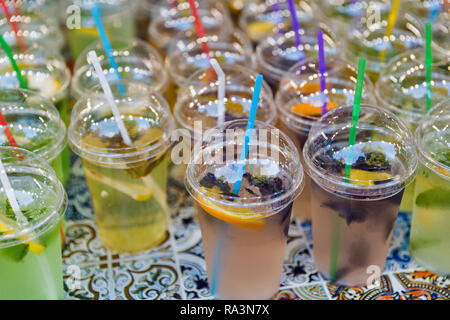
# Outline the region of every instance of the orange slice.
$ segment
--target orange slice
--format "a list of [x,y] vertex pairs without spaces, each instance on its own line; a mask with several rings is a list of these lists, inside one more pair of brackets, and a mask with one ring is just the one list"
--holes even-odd
[[270,34],[271,32],[275,27],[273,23],[265,21],[257,21],[248,25],[248,37],[253,41],[257,41],[264,37],[265,36]]
[[[290,85],[289,90],[289,92],[300,92],[304,94],[310,94],[322,91],[321,90],[320,83],[305,83],[307,84],[298,85],[288,84]],[[331,90],[332,88],[331,84],[327,82],[326,88],[327,86],[327,90]]]
[[[303,116],[321,116],[322,114],[322,107],[318,106],[317,106],[311,102],[305,102],[307,103],[303,103],[295,104],[291,109],[292,112]],[[337,106],[337,104],[331,101],[327,101],[327,111],[334,110]]]
[[212,202],[204,198],[202,198],[197,202],[203,210],[212,216],[223,221],[231,224],[236,226],[248,229],[257,230],[261,229],[265,225],[264,216],[259,214],[254,214],[250,213],[245,215],[245,208],[237,209],[237,212],[231,213],[224,212],[224,208],[218,206]]
[[[35,242],[24,242],[24,243],[29,245],[29,250],[33,253],[39,255],[45,250],[45,247],[42,245]],[[13,233],[15,231],[10,229],[1,223],[0,224],[0,232],[3,232],[7,234]],[[19,239],[23,239],[25,238],[24,236],[20,236]]]
[[352,169],[350,175],[350,179],[355,180],[360,180],[358,181],[353,181],[350,183],[357,185],[366,186],[370,186],[375,185],[374,181],[380,180],[384,180],[388,179],[392,177],[390,174],[381,172],[371,172],[363,170],[357,169]]

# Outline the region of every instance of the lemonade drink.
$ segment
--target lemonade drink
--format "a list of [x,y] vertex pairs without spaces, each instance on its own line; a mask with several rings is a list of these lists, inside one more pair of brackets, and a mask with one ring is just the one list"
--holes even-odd
[[0,147],[0,154],[14,192],[26,221],[20,221],[12,210],[3,188],[0,189],[0,300],[48,300],[64,299],[61,247],[61,241],[58,224],[67,207],[67,199],[63,187],[56,177],[54,171],[46,164],[36,158],[34,154],[21,149],[6,147]]

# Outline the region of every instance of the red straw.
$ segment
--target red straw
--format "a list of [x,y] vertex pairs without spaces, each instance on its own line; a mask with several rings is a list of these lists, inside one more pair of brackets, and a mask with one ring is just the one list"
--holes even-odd
[[19,32],[17,25],[11,18],[12,18],[7,5],[6,4],[4,0],[0,0],[0,3],[2,7],[6,17],[14,32],[17,40],[17,43],[21,51],[25,51],[26,49],[26,47],[18,34]]
[[7,123],[0,110],[0,126],[2,126],[6,137],[9,142],[10,146],[14,147],[18,147],[18,146],[13,136],[12,132],[11,132]]
[[209,57],[209,48],[206,41],[205,36],[204,30],[196,8],[194,0],[188,0],[189,2],[190,7],[195,20],[195,23],[198,37],[201,39],[204,53]]

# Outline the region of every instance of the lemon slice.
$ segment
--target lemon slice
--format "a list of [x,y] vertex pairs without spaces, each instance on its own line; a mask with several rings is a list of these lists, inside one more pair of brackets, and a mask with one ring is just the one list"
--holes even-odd
[[[292,106],[291,111],[294,113],[304,116],[321,116],[322,114],[322,108],[318,106],[317,106],[312,102],[308,102],[304,103],[299,103]],[[337,106],[337,104],[331,101],[327,101],[327,111],[334,110]]]
[[30,89],[37,90],[42,97],[48,98],[52,97],[60,90],[62,86],[60,82],[56,78],[46,76],[44,77],[33,75],[27,75],[27,83]]
[[152,191],[146,188],[142,185],[134,184],[116,180],[100,174],[88,168],[84,170],[86,178],[94,180],[117,190],[129,196],[133,199],[140,202],[149,200],[153,195]]
[[265,225],[264,216],[259,214],[245,214],[246,211],[245,208],[237,209],[236,214],[224,212],[224,209],[218,206],[212,202],[204,198],[200,198],[198,203],[203,210],[212,216],[223,221],[239,227],[255,230],[261,229]]
[[363,170],[357,169],[352,169],[350,175],[350,179],[355,180],[359,180],[357,181],[351,181],[352,184],[364,186],[370,186],[375,185],[373,181],[380,180],[384,180],[388,179],[392,177],[390,174],[381,172],[371,172]]
[[257,21],[248,25],[248,35],[252,41],[257,41],[264,37],[265,36],[270,34],[275,27],[273,23],[265,21]]
[[[33,253],[39,255],[45,250],[45,247],[43,245],[33,242],[23,242],[28,245],[29,245],[29,250]],[[6,234],[15,232],[14,231],[14,230],[8,228],[0,222],[0,232],[6,233]],[[24,236],[20,236],[19,239],[23,239],[25,238]]]

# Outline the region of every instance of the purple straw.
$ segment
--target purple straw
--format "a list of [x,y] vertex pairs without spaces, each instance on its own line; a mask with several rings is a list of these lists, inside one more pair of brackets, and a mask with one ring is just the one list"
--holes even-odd
[[318,44],[319,50],[318,55],[319,53],[319,64],[320,80],[320,84],[321,94],[323,102],[322,109],[322,115],[323,115],[328,112],[327,111],[327,104],[325,90],[327,89],[325,73],[326,73],[326,69],[325,56],[324,49],[323,30],[319,29],[317,33]]
[[289,6],[292,22],[293,27],[295,35],[295,39],[296,47],[298,48],[301,44],[300,35],[298,30],[300,29],[299,23],[297,19],[296,12],[293,0],[287,0]]

